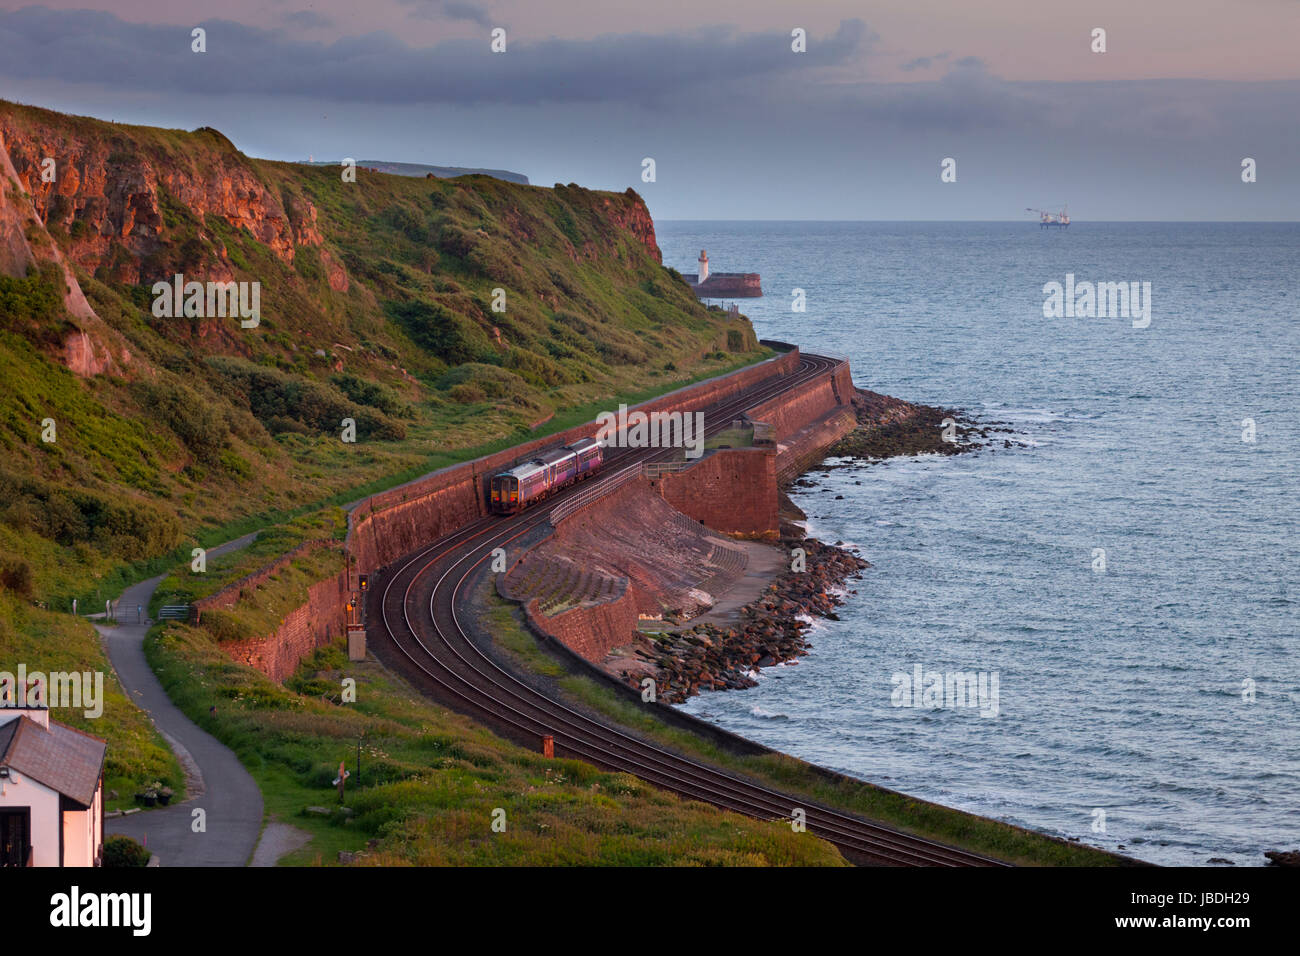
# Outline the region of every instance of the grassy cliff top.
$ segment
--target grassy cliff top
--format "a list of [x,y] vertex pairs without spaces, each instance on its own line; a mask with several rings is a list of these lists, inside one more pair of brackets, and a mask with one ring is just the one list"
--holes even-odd
[[[220,527],[266,515],[291,513],[417,472],[471,447],[507,444],[624,397],[653,393],[756,359],[762,352],[748,323],[702,307],[675,273],[662,267],[650,217],[640,196],[557,185],[546,189],[475,175],[446,181],[251,159],[215,130],[177,131],[110,123],[0,101],[3,178],[0,239],[0,438],[0,583],[11,580],[23,597],[61,601],[105,583],[126,563],[153,560]],[[187,281],[258,283],[261,319],[249,329],[232,316],[157,314],[158,290],[179,273]],[[83,292],[89,309],[75,309],[73,285]],[[355,423],[355,442],[344,441],[344,418]]]

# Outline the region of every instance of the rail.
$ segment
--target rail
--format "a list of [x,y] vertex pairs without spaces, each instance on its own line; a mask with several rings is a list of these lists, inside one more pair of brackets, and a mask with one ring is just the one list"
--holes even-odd
[[643,465],[639,463],[624,468],[598,484],[562,502],[550,512],[550,522],[553,526],[578,511],[602,499],[627,483],[643,475]]
[[696,463],[700,459],[694,459],[689,461],[659,462],[646,462],[643,466],[644,474],[648,479],[657,480],[667,474],[679,472]]

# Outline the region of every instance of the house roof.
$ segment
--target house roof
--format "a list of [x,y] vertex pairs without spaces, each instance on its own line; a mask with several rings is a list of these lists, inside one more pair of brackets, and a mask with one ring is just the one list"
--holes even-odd
[[88,805],[94,800],[108,745],[105,741],[50,719],[48,729],[25,715],[0,726],[0,763],[31,777],[38,782],[83,805]]

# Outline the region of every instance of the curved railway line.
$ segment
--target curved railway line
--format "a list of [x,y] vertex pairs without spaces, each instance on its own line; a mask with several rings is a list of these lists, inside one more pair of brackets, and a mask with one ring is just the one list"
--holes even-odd
[[[764,820],[790,820],[796,808],[804,810],[808,830],[836,845],[854,862],[878,865],[947,866],[999,866],[1000,862],[895,830],[770,788],[657,746],[571,708],[527,684],[492,660],[471,638],[461,607],[493,549],[506,546],[547,522],[556,506],[611,479],[623,467],[663,456],[663,449],[612,449],[604,473],[515,515],[484,517],[395,562],[378,575],[383,587],[372,588],[368,630],[377,652],[441,702],[483,722],[517,741],[535,745],[542,735],[552,734],[557,752],[612,770],[628,772],[651,784],[703,802]],[[836,360],[804,354],[796,372],[766,381],[705,410],[706,435],[718,433],[742,412],[790,388],[797,387],[838,364]]]

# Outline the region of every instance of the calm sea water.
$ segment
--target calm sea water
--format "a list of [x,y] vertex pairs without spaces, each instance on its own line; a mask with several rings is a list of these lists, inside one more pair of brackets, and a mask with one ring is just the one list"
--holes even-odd
[[[872,562],[837,621],[818,622],[811,631],[813,651],[796,665],[764,670],[757,688],[694,697],[683,709],[786,752],[910,794],[1164,864],[1263,863],[1262,850],[1300,848],[1300,657],[1297,653],[1297,600],[1300,595],[1300,224],[1075,223],[1066,231],[1041,231],[1035,223],[666,223],[657,226],[666,264],[691,273],[703,247],[715,271],[760,271],[766,298],[740,302],[760,334],[851,358],[857,384],[906,399],[963,408],[977,417],[1011,423],[1015,445],[951,458],[930,456],[836,470],[796,496],[816,537],[855,545]],[[1082,280],[1151,282],[1151,325],[1138,330],[1128,318],[1043,318],[1044,285]],[[926,672],[982,672],[999,677],[998,716],[984,718],[976,708],[895,707],[893,676],[919,666]],[[807,312],[790,310],[795,288],[806,290]]]

